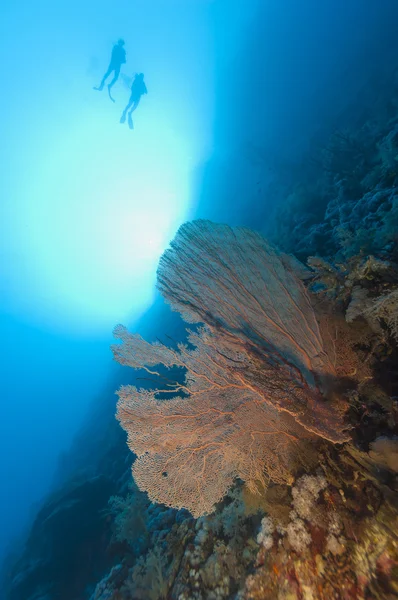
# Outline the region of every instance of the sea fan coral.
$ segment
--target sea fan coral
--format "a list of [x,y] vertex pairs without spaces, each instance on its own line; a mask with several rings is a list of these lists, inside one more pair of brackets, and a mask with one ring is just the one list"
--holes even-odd
[[[135,362],[141,358],[147,366],[160,361],[164,350],[164,365],[176,364],[187,369],[185,383],[166,386],[163,390],[140,390],[132,386],[123,386],[120,390],[117,416],[128,435],[129,448],[139,456],[133,466],[133,475],[140,489],[148,491],[151,500],[178,508],[187,508],[195,517],[212,511],[216,502],[222,499],[237,476],[244,480],[253,492],[266,485],[269,479],[279,483],[290,483],[290,468],[298,441],[310,435],[286,413],[279,412],[241,378],[249,362],[248,356],[224,345],[205,329],[189,333],[189,342],[195,346],[195,351],[180,344],[178,353],[158,343],[150,344],[119,327],[116,335],[126,343],[114,349],[129,347],[131,352],[136,341]],[[160,391],[189,393],[189,398],[175,397],[169,400],[160,400],[156,398]],[[155,353],[150,359],[151,347]]]
[[[161,374],[148,368],[158,365],[183,367],[186,376],[181,383],[168,382],[159,390],[142,390],[126,385],[119,390],[118,418],[128,434],[129,446],[138,457],[133,466],[133,474],[140,489],[148,491],[151,499],[177,508],[186,507],[196,516],[212,511],[216,502],[220,501],[236,477],[242,478],[253,491],[271,479],[278,483],[289,483],[293,453],[299,440],[316,434],[334,442],[347,440],[341,415],[336,406],[323,398],[317,383],[325,376],[334,376],[334,369],[323,347],[318,325],[305,289],[293,269],[291,260],[280,254],[259,235],[247,229],[234,229],[204,221],[182,225],[168,251],[162,257],[158,271],[159,288],[167,301],[189,323],[205,323],[205,327],[190,332],[188,339],[194,350],[180,343],[176,351],[160,343],[150,344],[118,325],[114,333],[123,343],[112,347],[116,359],[122,364],[145,369],[155,376]],[[160,400],[159,393],[176,394],[172,399]]]
[[264,396],[265,400],[281,411],[286,411],[308,430],[334,442],[347,440],[347,435],[342,433],[343,425],[341,417],[336,407],[324,401],[319,389],[322,378],[332,378],[336,375],[334,366],[324,349],[321,333],[306,290],[290,258],[276,249],[259,234],[247,228],[235,228],[202,220],[184,224],[179,230],[169,249],[162,255],[158,271],[158,288],[173,310],[178,311],[187,323],[205,323],[223,342],[247,353],[250,359],[244,374],[245,381]]

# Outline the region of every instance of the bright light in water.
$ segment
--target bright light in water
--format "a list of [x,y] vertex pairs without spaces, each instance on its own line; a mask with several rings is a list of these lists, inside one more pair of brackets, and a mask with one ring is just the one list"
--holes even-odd
[[[99,5],[94,8],[73,1],[57,6],[46,0],[40,10],[26,2],[26,10],[10,10],[0,43],[6,52],[12,42],[12,33],[24,27],[23,44],[14,48],[14,62],[5,65],[4,79],[13,81],[12,94],[3,94],[0,101],[5,140],[0,168],[5,166],[7,173],[1,179],[0,219],[4,232],[0,239],[0,291],[2,310],[42,329],[89,337],[104,336],[119,321],[130,322],[143,314],[153,299],[156,270],[159,259],[180,224],[187,219],[193,192],[191,185],[193,171],[207,156],[213,133],[215,76],[212,3],[192,2],[158,3],[148,10],[148,2],[122,2],[112,14]],[[112,45],[121,35],[126,39],[127,61],[112,92],[115,104],[108,98],[106,86],[102,92],[94,91],[107,67]],[[148,91],[133,115],[135,131],[118,122],[130,95],[129,84],[135,71],[144,72]],[[29,91],[29,111],[18,78],[24,72],[23,88]]]
[[184,221],[190,194],[189,181],[192,165],[190,161],[195,149],[171,129],[163,115],[145,105],[146,97],[135,113],[135,131],[118,122],[120,110],[111,105],[106,95],[93,92],[96,111],[82,114],[60,133],[51,129],[39,143],[33,167],[22,195],[25,201],[19,206],[16,233],[23,234],[18,243],[32,281],[23,290],[30,289],[29,297],[21,290],[14,302],[30,316],[53,327],[84,333],[106,328],[111,329],[115,322],[142,313],[153,299],[156,270],[160,256],[180,223]]

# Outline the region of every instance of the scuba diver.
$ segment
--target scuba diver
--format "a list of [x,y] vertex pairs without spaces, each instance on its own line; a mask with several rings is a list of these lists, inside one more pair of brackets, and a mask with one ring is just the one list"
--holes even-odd
[[125,123],[126,119],[127,111],[128,113],[128,125],[130,129],[134,129],[132,118],[132,112],[134,112],[138,106],[142,95],[147,94],[147,89],[144,80],[144,73],[139,73],[141,74],[136,74],[131,87],[131,93],[129,101],[127,105],[124,110],[120,119],[120,123]]
[[111,58],[108,68],[99,86],[94,88],[95,90],[102,91],[106,80],[112,72],[114,72],[114,76],[112,80],[108,85],[108,93],[111,100],[115,102],[111,95],[111,89],[117,80],[119,76],[121,67],[123,63],[126,63],[126,52],[124,48],[124,43],[125,43],[123,39],[119,39],[117,43],[113,46]]

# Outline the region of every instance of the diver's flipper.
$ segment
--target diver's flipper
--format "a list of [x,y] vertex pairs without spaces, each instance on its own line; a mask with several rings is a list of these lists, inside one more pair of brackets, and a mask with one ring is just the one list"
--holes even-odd
[[134,128],[134,126],[131,114],[129,114],[128,117],[128,125],[131,130],[135,129]]
[[126,119],[126,114],[124,111],[120,119],[120,123],[122,124],[125,123]]
[[115,101],[111,94],[111,88],[109,84],[108,86],[108,93],[109,97],[113,103],[114,101],[115,103]]
[[101,91],[103,90],[103,86],[99,85],[101,86],[95,87],[97,86],[93,87],[94,90]]

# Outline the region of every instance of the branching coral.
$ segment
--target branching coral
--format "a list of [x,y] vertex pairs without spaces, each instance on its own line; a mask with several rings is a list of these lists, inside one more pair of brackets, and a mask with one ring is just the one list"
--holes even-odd
[[327,481],[323,475],[311,476],[305,475],[298,479],[292,489],[293,500],[288,523],[286,524],[274,520],[267,516],[262,519],[260,532],[257,537],[257,542],[262,545],[265,550],[270,550],[274,544],[274,537],[285,536],[293,550],[298,553],[303,553],[312,542],[310,527],[316,526],[318,530],[322,529],[327,534],[325,542],[325,550],[337,555],[345,552],[345,538],[341,535],[342,529],[342,524],[338,513],[329,509],[325,505],[321,506],[317,505],[321,495],[326,489],[328,485]]
[[257,543],[262,544],[265,549],[268,550],[273,546],[273,533],[275,528],[271,518],[266,516],[262,519],[261,523],[261,527],[260,531],[257,536]]
[[110,513],[114,515],[114,540],[121,542],[126,542],[133,547],[137,546],[139,552],[143,549],[141,548],[146,545],[148,538],[148,531],[145,519],[145,512],[148,502],[143,493],[135,491],[125,497],[111,496],[109,500]]
[[388,327],[393,337],[398,341],[398,297],[397,280],[398,274],[396,265],[390,261],[382,260],[371,255],[364,258],[360,256],[353,257],[349,262],[343,265],[335,265],[319,257],[312,257],[308,258],[308,264],[312,270],[312,279],[309,286],[311,291],[336,303],[340,309],[344,309],[347,323],[351,323],[360,317],[366,321],[374,333],[381,334],[383,330],[382,322]]
[[[396,107],[391,111],[390,99],[396,96],[396,88],[389,95],[388,106],[377,108],[381,111],[370,118],[368,113],[361,116],[352,114],[348,120],[352,124],[349,131],[336,131],[311,150],[301,163],[301,172],[290,184],[286,184],[286,174],[281,171],[274,196],[278,189],[280,196],[275,202],[278,206],[275,222],[268,225],[271,235],[283,249],[295,252],[301,259],[306,260],[309,255],[319,254],[328,258],[346,260],[358,254],[397,255],[397,227],[398,135],[398,123]],[[304,164],[311,165],[312,169],[304,168]],[[308,211],[312,215],[307,218]]]
[[379,296],[372,296],[368,289],[359,286],[355,286],[352,291],[351,300],[346,313],[346,318],[347,322],[351,322],[360,317],[364,318],[369,324],[373,331],[379,333],[382,331],[381,322],[384,322],[390,330],[392,336],[398,341],[398,289],[395,289]]
[[398,288],[389,293],[375,299],[364,311],[364,316],[372,321],[377,320],[384,320],[396,340],[398,341]]

